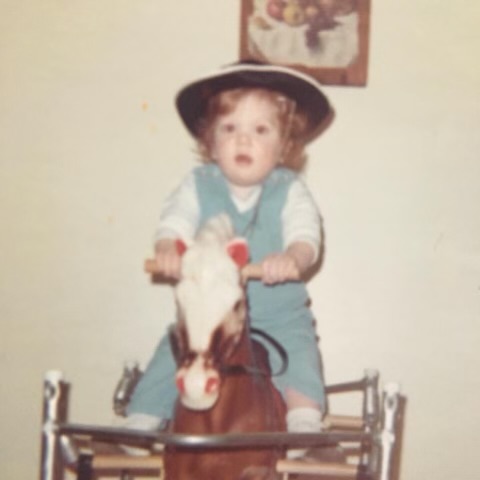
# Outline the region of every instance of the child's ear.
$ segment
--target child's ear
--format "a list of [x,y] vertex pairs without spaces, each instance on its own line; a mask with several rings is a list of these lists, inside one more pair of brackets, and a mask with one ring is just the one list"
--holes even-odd
[[249,251],[248,244],[246,240],[242,238],[235,238],[229,242],[226,247],[226,251],[237,265],[240,269],[247,264],[249,259]]
[[291,140],[285,140],[278,161],[278,165],[281,165],[285,164],[285,161],[291,149],[293,144]]

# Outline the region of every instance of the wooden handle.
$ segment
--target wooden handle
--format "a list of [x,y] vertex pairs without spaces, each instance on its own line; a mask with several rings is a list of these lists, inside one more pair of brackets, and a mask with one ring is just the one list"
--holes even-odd
[[[241,272],[243,280],[254,279],[261,279],[263,274],[262,273],[262,268],[261,264],[257,263],[249,263],[243,267]],[[144,269],[146,273],[153,274],[160,274],[163,273],[159,270],[155,260],[153,259],[147,259],[144,263]],[[300,276],[298,272],[289,279],[291,280],[299,280]]]
[[[246,265],[242,268],[242,276],[245,280],[248,279],[260,279],[262,276],[262,268],[261,264],[250,263]],[[155,259],[147,259],[144,263],[144,269],[146,273],[153,274],[160,274],[162,273],[157,264]]]
[[154,259],[146,259],[144,263],[144,270],[146,273],[153,274],[159,274],[161,273]]
[[242,268],[241,273],[242,277],[245,281],[249,279],[257,279],[257,280],[262,278],[262,265],[258,263],[251,263],[247,264]]

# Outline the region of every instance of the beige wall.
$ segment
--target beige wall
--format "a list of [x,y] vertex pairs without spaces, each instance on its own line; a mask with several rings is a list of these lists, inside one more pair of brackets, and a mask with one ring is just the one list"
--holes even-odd
[[[162,199],[193,164],[190,141],[175,115],[171,97],[182,83],[237,58],[239,2],[212,0],[157,1],[153,0],[0,0],[0,212],[1,218],[0,323],[0,473],[3,480],[36,478],[38,465],[42,376],[47,369],[60,368],[73,385],[71,417],[75,422],[110,423],[110,398],[124,358],[147,360],[163,328],[174,314],[170,289],[151,285],[142,271],[142,261],[150,252],[151,236]],[[480,299],[480,134],[479,5],[473,1],[421,0],[410,2],[379,0],[373,6],[369,84],[367,88],[325,88],[337,110],[337,119],[326,135],[311,148],[307,179],[322,210],[326,229],[326,258],[322,272],[309,284],[321,334],[328,382],[357,378],[366,366],[379,368],[383,379],[400,381],[408,400],[402,479],[475,479],[480,435],[478,354]]]

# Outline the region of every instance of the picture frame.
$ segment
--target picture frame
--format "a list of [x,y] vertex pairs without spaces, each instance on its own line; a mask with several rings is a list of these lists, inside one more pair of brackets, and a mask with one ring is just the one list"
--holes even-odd
[[370,0],[241,0],[240,27],[240,61],[251,60],[291,67],[310,75],[327,85],[366,86],[367,79],[370,20]]

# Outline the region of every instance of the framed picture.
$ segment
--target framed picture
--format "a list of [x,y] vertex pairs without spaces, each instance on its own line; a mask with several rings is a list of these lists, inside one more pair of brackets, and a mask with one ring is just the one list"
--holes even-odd
[[278,65],[288,66],[310,74],[324,84],[337,85],[366,86],[367,78],[370,9],[370,0],[241,0],[240,53],[240,60],[256,60]]

